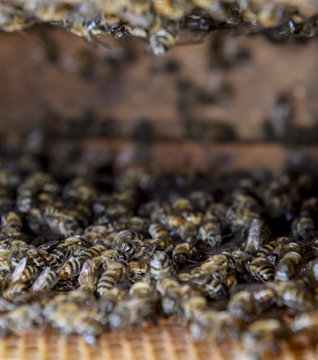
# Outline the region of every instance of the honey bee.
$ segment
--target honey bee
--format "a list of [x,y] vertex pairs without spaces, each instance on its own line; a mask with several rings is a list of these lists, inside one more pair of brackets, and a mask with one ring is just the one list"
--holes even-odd
[[10,283],[8,287],[3,291],[3,297],[8,300],[12,301],[17,297],[20,295],[25,294],[28,292],[28,286],[26,283],[18,282],[13,282],[15,283]]
[[105,246],[103,245],[96,245],[86,249],[82,250],[79,255],[82,258],[89,259],[98,256],[104,251],[106,250]]
[[279,261],[275,270],[275,281],[287,281],[295,277],[298,271],[299,270],[303,260],[302,256],[298,253],[294,251],[291,251],[286,253],[283,258]]
[[[212,197],[208,192],[204,191],[193,191],[193,192],[189,194],[189,198],[191,205],[195,210],[202,211],[206,210],[206,214],[209,210],[213,213],[213,211],[211,211],[211,206],[213,210],[215,206],[221,205],[215,203],[210,205],[208,204],[212,203]],[[213,215],[217,216],[216,214]],[[205,209],[209,208],[208,209],[208,210]]]
[[244,356],[255,358],[257,358],[266,352],[273,352],[277,355],[278,351],[277,344],[277,340],[285,336],[287,331],[283,324],[279,320],[275,319],[266,319],[264,320],[258,320],[251,323],[243,334],[242,338],[242,342],[244,346],[245,350],[248,350],[248,354],[244,354]]
[[311,240],[313,238],[315,229],[316,229],[315,223],[311,216],[305,213],[302,213],[299,218],[294,220],[292,224],[292,232],[295,237],[300,238],[300,239],[305,241],[309,239]]
[[311,311],[314,307],[314,300],[312,295],[306,286],[298,282],[289,281],[283,282],[275,284],[271,286],[274,290],[276,294],[276,298],[277,304],[281,306],[285,306],[296,310],[305,311]]
[[175,278],[170,277],[166,277],[158,280],[156,285],[157,289],[161,295],[161,305],[163,310],[165,314],[169,315],[177,313],[181,313],[182,309],[182,302],[186,294],[191,289],[186,285],[182,286]]
[[318,325],[318,316],[317,311],[313,311],[311,312],[305,312],[298,315],[295,318],[292,325],[292,329],[295,333],[306,330],[312,333],[316,332]]
[[105,270],[108,265],[114,262],[118,262],[120,259],[120,255],[117,250],[109,249],[111,250],[107,250],[104,252],[99,256],[93,258],[92,261],[93,266],[97,269],[100,269]]
[[52,233],[61,236],[73,236],[80,233],[80,227],[78,221],[74,217],[72,213],[66,210],[59,210],[53,207],[45,207],[42,212],[40,221],[44,223],[45,227],[46,225]]
[[79,274],[81,271],[85,261],[85,258],[79,257],[71,256],[66,262],[59,267],[58,267],[56,271],[59,276],[63,279],[67,278],[71,278]]
[[130,279],[133,281],[140,281],[146,274],[149,270],[149,261],[148,257],[145,257],[140,260],[135,261],[127,263],[127,267]]
[[[115,307],[122,299],[126,293],[124,289],[117,286],[107,290],[103,293],[103,296],[99,299],[98,304],[98,309],[100,313],[105,314],[107,315],[113,311]],[[105,322],[106,323],[107,323],[107,319],[106,317]],[[104,322],[105,321],[103,319],[102,322]]]
[[235,269],[238,273],[242,273],[245,271],[246,267],[247,264],[251,257],[251,255],[241,250],[236,250],[231,253],[231,258],[233,259],[234,265],[234,271]]
[[191,321],[195,321],[200,318],[200,317],[205,310],[207,306],[207,300],[205,297],[198,293],[194,292],[191,292],[185,296],[183,300],[182,305],[183,314],[185,318]]
[[41,253],[45,261],[53,268],[57,267],[58,266],[66,259],[71,255],[71,249],[69,245],[64,243],[59,243],[51,253],[44,252],[40,250],[40,255]]
[[173,272],[172,262],[166,253],[162,251],[156,251],[153,255],[151,260],[150,263],[150,273],[152,277],[156,280],[157,280],[168,275],[169,274],[170,276]]
[[152,319],[155,313],[156,299],[154,296],[150,296],[146,297],[130,297],[124,300],[124,299],[119,302],[109,316],[108,320],[108,324],[110,328],[114,330],[121,328],[125,328],[130,325],[138,323],[139,324],[145,319]]
[[178,244],[174,249],[172,253],[172,259],[175,266],[181,266],[185,265],[186,262],[191,261],[193,255],[193,251],[189,243],[180,243],[182,244]]
[[148,283],[143,281],[139,281],[132,285],[132,286],[129,290],[129,294],[130,296],[143,297],[148,297],[153,295],[153,291],[154,291],[153,287]]
[[267,242],[267,243],[262,246],[257,252],[256,257],[261,257],[265,258],[271,262],[274,265],[279,261],[282,245],[288,241],[288,238],[284,237],[281,237],[276,240]]
[[240,291],[232,296],[228,304],[227,309],[229,313],[233,316],[241,319],[247,322],[249,322],[254,311],[254,304],[252,294],[248,291]]
[[252,292],[256,311],[260,312],[269,308],[274,304],[275,298],[275,294],[274,290],[270,287],[262,287]]
[[95,286],[99,273],[100,269],[95,267],[91,259],[87,259],[89,260],[86,260],[83,266],[79,275],[78,281],[81,286],[82,289],[87,290],[91,292],[94,292]]
[[274,280],[274,268],[272,264],[265,258],[261,257],[256,257],[249,263],[248,268],[252,276],[257,280],[263,282],[270,281]]
[[46,267],[35,281],[32,286],[32,291],[37,292],[45,291],[50,290],[54,287],[59,280],[59,277],[57,273],[49,267]]
[[36,278],[40,271],[36,266],[31,265],[27,265],[28,259],[28,257],[24,257],[19,263],[16,267],[12,275],[11,279],[13,283],[17,282],[21,282],[26,284],[33,281]]
[[97,282],[96,289],[97,294],[100,298],[101,297],[105,294],[104,293],[111,289],[121,282],[124,278],[126,271],[126,270],[125,266],[121,263],[117,262],[113,262],[107,266],[106,270],[102,273]]
[[159,29],[151,34],[149,38],[150,47],[155,55],[161,55],[165,53],[168,50],[175,45],[177,39],[177,35],[175,31],[173,30],[167,30],[164,28],[159,28]]
[[43,268],[46,264],[46,262],[43,257],[44,254],[48,254],[43,251],[39,251],[36,249],[30,249],[28,252],[29,260],[31,263],[40,268]]
[[12,227],[18,230],[21,230],[22,226],[23,225],[21,220],[17,213],[13,212],[9,212],[9,213],[2,215],[1,220],[1,227]]
[[4,249],[0,249],[0,271],[10,271],[11,267],[12,256],[13,254],[11,250]]
[[33,304],[21,305],[7,314],[6,318],[8,329],[11,333],[19,334],[24,331],[33,327],[38,324],[41,317],[41,308],[40,304],[34,303]]
[[241,331],[241,323],[240,319],[234,317],[226,311],[205,310],[198,315],[195,321],[190,322],[190,330],[192,337],[196,340],[203,340],[207,338],[212,335],[214,336],[217,342],[221,340],[226,338],[228,334],[232,337],[237,338]]
[[247,240],[245,248],[245,252],[252,254],[255,254],[264,243],[266,242],[270,235],[270,230],[266,224],[262,221],[259,219],[254,219],[251,223],[248,233]]
[[173,240],[169,233],[169,232],[163,225],[154,223],[149,226],[149,227],[148,231],[152,238],[151,240],[145,240],[146,244],[148,244],[155,245],[158,250],[166,250],[166,251],[171,248],[173,244]]
[[181,18],[189,8],[189,4],[184,0],[154,0],[153,4],[154,8],[157,13],[166,17],[173,20],[176,20]]
[[205,284],[202,286],[202,290],[205,295],[211,299],[218,299],[225,298],[227,294],[227,290],[225,285],[223,281],[216,276],[212,276],[210,281],[209,281]]
[[202,239],[204,243],[212,247],[217,247],[221,245],[222,241],[221,227],[216,218],[212,219],[214,220],[210,219],[207,221],[200,225],[199,232],[198,232],[200,239]]

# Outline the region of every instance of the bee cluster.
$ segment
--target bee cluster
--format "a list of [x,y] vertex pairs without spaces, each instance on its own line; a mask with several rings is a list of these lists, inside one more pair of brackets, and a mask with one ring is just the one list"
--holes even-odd
[[63,165],[52,173],[42,157],[23,153],[14,161],[15,148],[6,150],[10,160],[1,162],[0,181],[1,226],[0,231],[0,326],[2,337],[11,332],[18,334],[32,327],[49,325],[64,334],[78,333],[90,344],[106,329],[115,330],[162,317],[174,316],[185,320],[194,338],[199,339],[211,336],[221,339],[230,335],[241,340],[245,351],[252,355],[271,345],[274,350],[276,342],[293,334],[318,328],[317,298],[318,280],[318,241],[316,225],[318,214],[318,190],[314,177],[302,173],[274,176],[262,171],[224,176],[179,175],[174,177],[150,175],[132,171],[114,176],[110,169],[108,182],[100,181],[98,172],[82,177],[62,178]]
[[233,30],[237,33],[256,32],[264,31],[276,39],[286,39],[291,35],[297,37],[310,37],[317,34],[317,5],[314,0],[284,1],[274,0],[269,2],[256,0],[247,1],[211,0],[154,0],[150,1],[140,0],[113,0],[73,1],[69,0],[52,2],[45,0],[25,0],[16,2],[0,1],[0,7],[1,19],[0,28],[6,31],[17,31],[37,23],[52,23],[61,25],[70,31],[89,40],[102,34],[110,34],[115,37],[121,37],[125,35],[137,36],[146,40],[155,54],[161,54],[176,44],[181,30],[186,29],[192,32],[197,32],[204,34],[216,29],[228,29]]

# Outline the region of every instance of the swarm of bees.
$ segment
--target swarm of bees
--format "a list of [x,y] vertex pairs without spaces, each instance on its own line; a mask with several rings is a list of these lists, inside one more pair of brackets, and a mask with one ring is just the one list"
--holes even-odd
[[155,54],[162,54],[176,44],[181,30],[185,29],[198,34],[194,41],[200,40],[203,35],[217,29],[229,29],[244,33],[249,32],[253,33],[262,31],[270,38],[274,40],[284,40],[290,36],[301,37],[311,37],[317,34],[317,21],[318,7],[314,0],[289,0],[284,1],[274,0],[269,2],[265,0],[236,1],[220,0],[154,0],[150,1],[140,0],[114,0],[74,1],[69,0],[54,2],[46,0],[23,0],[17,4],[4,1],[0,1],[0,29],[7,31],[18,31],[36,23],[48,23],[59,24],[71,32],[84,38],[101,44],[100,35],[109,34],[117,38],[127,35],[137,36],[146,40]]
[[2,337],[12,332],[17,334],[34,326],[51,326],[63,334],[77,333],[91,344],[104,330],[114,330],[170,316],[185,319],[195,340],[213,336],[218,340],[231,336],[240,340],[247,355],[257,358],[259,350],[271,348],[274,353],[280,352],[276,342],[291,335],[318,329],[317,301],[318,277],[318,189],[313,176],[302,174],[285,174],[274,176],[264,172],[257,172],[218,177],[177,176],[173,178],[132,172],[110,177],[108,187],[98,180],[98,173],[90,173],[87,178],[58,178],[55,173],[45,172],[35,155],[23,154],[16,161],[12,154],[9,162],[2,161],[0,170],[1,210],[0,237],[0,326]]

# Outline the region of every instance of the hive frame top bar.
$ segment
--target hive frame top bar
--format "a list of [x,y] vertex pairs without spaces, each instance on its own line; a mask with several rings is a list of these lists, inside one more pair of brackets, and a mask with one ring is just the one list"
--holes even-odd
[[154,54],[162,54],[176,44],[178,44],[180,32],[185,29],[195,34],[193,41],[197,41],[202,35],[217,29],[229,29],[235,34],[275,31],[277,37],[285,39],[290,36],[297,37],[314,37],[318,32],[318,2],[314,0],[174,0],[63,0],[0,0],[0,29],[9,32],[18,31],[39,23],[48,23],[62,26],[71,32],[90,40],[101,42],[100,37],[105,34],[110,34],[115,37],[126,35],[136,36],[147,40]]

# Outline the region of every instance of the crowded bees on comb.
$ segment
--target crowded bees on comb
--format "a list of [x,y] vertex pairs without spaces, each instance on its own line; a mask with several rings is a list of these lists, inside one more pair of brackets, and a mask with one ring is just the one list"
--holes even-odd
[[[3,182],[2,188],[9,198],[8,207],[2,211],[0,225],[0,284],[1,334],[19,333],[34,326],[50,326],[62,334],[79,334],[89,343],[93,343],[103,331],[111,331],[135,325],[141,327],[147,320],[155,322],[162,317],[177,317],[185,320],[193,337],[199,339],[214,336],[219,340],[229,335],[241,340],[245,351],[252,354],[258,346],[264,346],[288,335],[317,329],[318,250],[318,189],[313,176],[293,173],[277,176],[267,173],[237,173],[219,176],[190,176],[185,187],[179,176],[167,178],[138,172],[115,174],[110,171],[106,187],[98,179],[98,172],[91,171],[88,177],[72,177],[60,179],[55,173],[41,168],[41,161],[29,169],[21,165],[19,155],[12,169],[14,187],[10,181]],[[278,216],[284,220],[283,231],[278,224]],[[6,165],[0,171],[0,178],[6,176]]]

